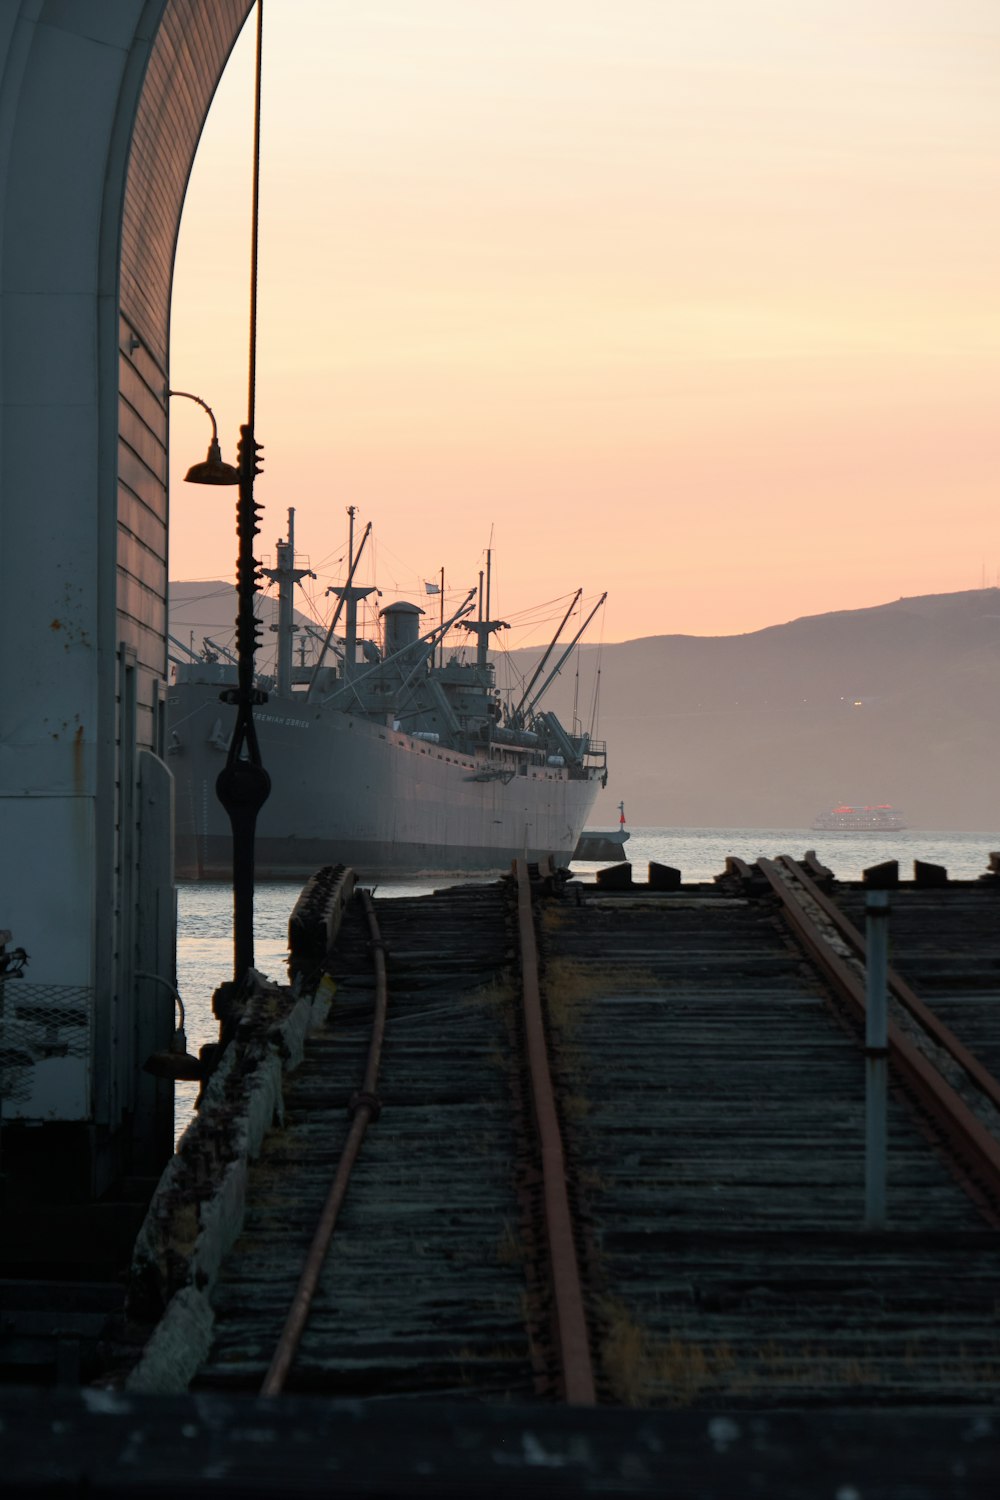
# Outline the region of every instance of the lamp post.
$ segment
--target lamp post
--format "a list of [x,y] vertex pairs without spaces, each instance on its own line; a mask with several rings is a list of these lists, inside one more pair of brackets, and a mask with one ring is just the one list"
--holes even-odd
[[239,984],[253,965],[254,844],[257,814],[270,793],[271,780],[262,763],[252,708],[267,701],[267,694],[254,686],[253,658],[259,644],[258,622],[252,605],[257,586],[258,565],[253,555],[253,537],[258,531],[259,508],[254,501],[253,484],[258,468],[259,445],[254,441],[251,424],[241,426],[237,512],[238,553],[237,560],[237,688],[224,690],[220,697],[236,706],[236,722],[224,766],[216,780],[216,793],[229,817],[233,843],[234,938],[234,979]]
[[211,486],[238,485],[237,512],[237,687],[224,689],[219,698],[236,707],[236,721],[228,749],[226,762],[216,781],[216,793],[229,818],[232,840],[234,911],[234,980],[239,983],[253,965],[254,846],[257,814],[270,792],[270,779],[261,759],[252,710],[268,696],[254,685],[253,659],[259,643],[258,624],[252,605],[257,588],[258,565],[253,555],[253,537],[258,533],[259,510],[254,498],[254,479],[259,470],[260,445],[254,442],[249,424],[242,426],[236,468],[222,460],[215,415],[206,401],[190,392],[170,390],[169,395],[189,398],[207,410],[212,422],[212,437],[205,462],[192,465],[185,477],[187,482]]
[[216,795],[229,816],[232,838],[234,933],[234,982],[239,985],[253,966],[254,845],[257,814],[270,793],[270,777],[262,764],[252,708],[266,701],[266,694],[254,686],[253,658],[259,644],[258,624],[253,607],[259,569],[253,554],[253,538],[257,534],[260,509],[254,499],[254,478],[260,471],[260,447],[254,436],[256,356],[263,0],[257,0],[257,19],[252,189],[248,409],[247,422],[241,426],[236,469],[222,461],[214,415],[201,397],[190,396],[208,411],[213,423],[213,437],[205,463],[194,465],[185,478],[190,482],[208,484],[237,484],[237,687],[224,690],[220,697],[236,707],[236,720],[224,766],[216,781]]

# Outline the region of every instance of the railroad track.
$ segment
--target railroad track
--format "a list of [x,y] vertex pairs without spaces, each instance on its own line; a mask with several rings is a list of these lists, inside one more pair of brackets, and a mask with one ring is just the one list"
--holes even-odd
[[581,907],[553,906],[543,914],[545,976],[571,1108],[566,1138],[598,1271],[594,1297],[599,1390],[606,1399],[645,1404],[796,1405],[996,1399],[1000,1377],[997,1307],[990,1287],[997,1270],[997,1241],[980,1192],[970,1198],[967,1179],[916,1124],[910,1103],[894,1094],[888,1107],[889,1228],[878,1234],[864,1229],[864,1059],[832,1006],[828,977],[790,945],[784,916],[738,884],[656,896],[639,887],[619,894],[586,893]]
[[[343,921],[336,956],[337,991],[330,1026],[312,1042],[305,1065],[289,1090],[286,1127],[272,1134],[257,1168],[246,1230],[226,1268],[216,1295],[217,1339],[200,1384],[360,1394],[402,1393],[532,1397],[549,1376],[549,1351],[531,1346],[538,1320],[529,1307],[522,1236],[526,1179],[532,1179],[537,1157],[521,1138],[511,1090],[521,1071],[509,1054],[518,996],[516,917],[507,890],[497,885],[464,887],[429,898],[378,903],[377,931],[357,905]],[[378,1096],[371,1071],[370,1019],[378,1013],[381,982],[371,959],[386,959],[390,976]],[[313,1230],[332,1181],[338,1230],[325,1254],[314,1241]],[[347,1193],[339,1149],[343,1140],[356,1158]],[[359,1125],[382,1107],[385,1112],[358,1152]],[[280,1331],[296,1285],[294,1330]]]
[[[197,1386],[338,1394],[708,1406],[849,1404],[995,1400],[1000,1392],[992,1190],[962,1144],[962,1182],[942,1157],[943,1126],[917,1131],[909,1102],[893,1097],[889,1110],[890,1230],[876,1235],[863,1231],[864,1072],[835,975],[821,961],[825,946],[858,984],[841,913],[792,861],[761,861],[742,886],[768,884],[781,908],[732,883],[663,893],[579,891],[552,895],[521,866],[514,881],[350,908],[333,957],[337,992],[330,1021],[289,1086],[284,1127],[272,1133],[254,1170],[245,1233],[224,1267],[214,1297],[217,1337]],[[790,944],[786,915],[822,934],[807,960]],[[942,1026],[921,1053],[896,1014],[892,1024],[932,1072],[940,1061]],[[337,1230],[327,1245],[315,1233],[321,1216]],[[948,1055],[972,1089],[972,1069]],[[341,1147],[354,1157],[348,1187]],[[958,1102],[988,1135],[968,1100]]]
[[[889,1003],[888,1048],[890,1064],[953,1155],[956,1173],[981,1207],[985,1218],[995,1227],[1000,1227],[1000,1084],[987,1066],[960,1040],[948,1023],[920,998],[892,966],[886,975]],[[779,901],[786,919],[839,997],[857,1018],[863,1018],[866,1010],[865,986],[866,936],[802,865],[785,855],[775,860],[761,859],[756,864]]]
[[[303,1078],[290,1090],[289,1111],[298,1117],[272,1138],[260,1167],[247,1234],[223,1277],[217,1302],[219,1337],[202,1384],[254,1381],[277,1313],[276,1290],[289,1285],[291,1241],[304,1248],[304,1219],[313,1212],[324,1171],[330,1183],[260,1389],[271,1397],[290,1387],[534,1396],[592,1405],[595,1395],[588,1322],[539,982],[531,872],[521,860],[508,887],[467,888],[431,901],[374,904],[366,891],[358,894],[367,936],[356,919],[342,926],[341,980],[332,1034],[317,1042]],[[367,1254],[393,1266],[359,1296],[343,1260]],[[371,1014],[363,1076],[347,1101],[347,1135],[339,1120],[350,1070],[359,1063],[361,1015]],[[484,955],[479,986],[469,989],[469,948]],[[382,1094],[392,1124],[373,1133],[362,1154],[367,1128],[382,1114]],[[318,1138],[345,1135],[335,1162]],[[357,962],[364,942],[373,961],[370,979]],[[377,1306],[378,1331],[367,1326],[369,1306]],[[316,1096],[320,1078],[329,1083],[329,1101]],[[387,980],[387,949],[391,953],[392,997]],[[456,923],[464,939],[454,954]],[[365,1243],[376,1232],[377,1252]]]

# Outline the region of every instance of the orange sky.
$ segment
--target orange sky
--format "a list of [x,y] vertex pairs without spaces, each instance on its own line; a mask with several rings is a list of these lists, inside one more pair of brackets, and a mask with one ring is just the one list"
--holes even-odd
[[[344,548],[347,504],[374,522],[382,600],[417,594],[442,565],[456,592],[474,583],[492,532],[500,613],[525,619],[510,645],[545,636],[529,608],[582,585],[588,597],[610,591],[604,638],[743,632],[801,615],[977,586],[1000,570],[1000,15],[993,0],[540,0],[365,0],[266,0],[258,413],[267,466],[257,492],[268,508],[260,549],[269,554],[294,504],[298,546],[320,575],[319,599]],[[245,410],[253,20],[232,59],[204,134],[185,212],[174,290],[172,382],[212,403],[229,460]],[[185,487],[182,473],[206,449],[208,420],[190,401],[172,402],[172,576],[231,577],[235,552],[232,492]]]

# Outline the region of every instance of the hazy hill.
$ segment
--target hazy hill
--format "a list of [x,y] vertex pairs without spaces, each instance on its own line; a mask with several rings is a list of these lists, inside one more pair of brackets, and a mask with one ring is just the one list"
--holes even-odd
[[[219,645],[234,650],[236,602],[235,590],[232,585],[219,580],[210,581],[174,582],[169,583],[170,633],[185,646],[201,653],[206,634]],[[265,624],[265,654],[269,645],[266,628],[277,621],[277,599],[261,596],[259,613]]]
[[[608,741],[611,776],[593,822],[615,821],[614,806],[621,797],[632,825],[802,827],[835,802],[889,802],[903,810],[911,827],[991,832],[1000,827],[1000,590],[990,589],[904,599],[874,608],[815,616],[735,637],[662,636],[582,649],[580,702],[589,704],[592,674],[600,655],[601,677],[599,734]],[[232,632],[234,592],[224,583],[172,584],[172,632],[187,644],[190,629],[227,642]],[[546,701],[568,720],[574,685],[570,663]],[[540,651],[515,652],[510,660],[523,672],[530,671]]]
[[[611,803],[624,797],[630,822],[639,825],[807,827],[816,812],[840,802],[889,802],[903,810],[910,826],[988,832],[1000,827],[1000,593],[993,589],[900,600],[877,608],[820,615],[736,637],[653,637],[602,647],[600,733],[608,740],[611,777],[601,808],[602,820],[613,819]],[[596,647],[584,648],[580,670],[584,681],[597,653]],[[562,683],[553,705],[570,702],[570,683]]]

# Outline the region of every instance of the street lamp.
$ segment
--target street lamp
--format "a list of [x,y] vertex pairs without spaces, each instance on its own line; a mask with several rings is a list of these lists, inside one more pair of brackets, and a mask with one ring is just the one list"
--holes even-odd
[[185,477],[186,482],[213,485],[238,485],[240,476],[237,468],[224,462],[221,456],[216,419],[213,410],[202,398],[189,392],[176,390],[167,390],[168,397],[183,397],[198,403],[208,414],[212,423],[212,436],[205,461],[191,466]]
[[252,709],[266,701],[268,695],[254,686],[253,659],[259,643],[258,624],[253,605],[259,567],[253,555],[253,537],[257,534],[259,509],[254,499],[254,479],[259,470],[260,445],[253,441],[250,425],[242,425],[238,448],[239,464],[237,468],[222,461],[215,416],[208,404],[190,392],[169,391],[195,401],[209,413],[214,431],[206,460],[189,468],[185,481],[205,485],[239,485],[236,517],[238,538],[236,643],[237,647],[237,687],[223,689],[219,698],[237,708],[236,720],[225,763],[216,781],[216,793],[229,818],[231,826],[234,905],[234,981],[239,984],[254,965],[253,914],[254,888],[254,849],[257,814],[270,792],[271,781],[261,759]]
[[253,912],[254,894],[254,848],[257,814],[270,793],[270,777],[262,764],[252,708],[266,701],[267,695],[254,686],[253,658],[259,644],[258,625],[253,606],[259,568],[252,551],[260,510],[254,499],[254,479],[260,468],[261,445],[254,438],[256,373],[261,101],[263,0],[257,0],[253,167],[252,182],[248,410],[247,422],[241,426],[237,468],[222,462],[214,413],[199,397],[192,397],[209,412],[214,430],[206,461],[191,468],[186,477],[189,482],[214,485],[237,484],[237,615],[236,619],[237,687],[225,689],[219,697],[236,707],[236,721],[224,766],[216,781],[216,794],[229,817],[232,836],[234,932],[234,983],[243,984],[254,962]]

